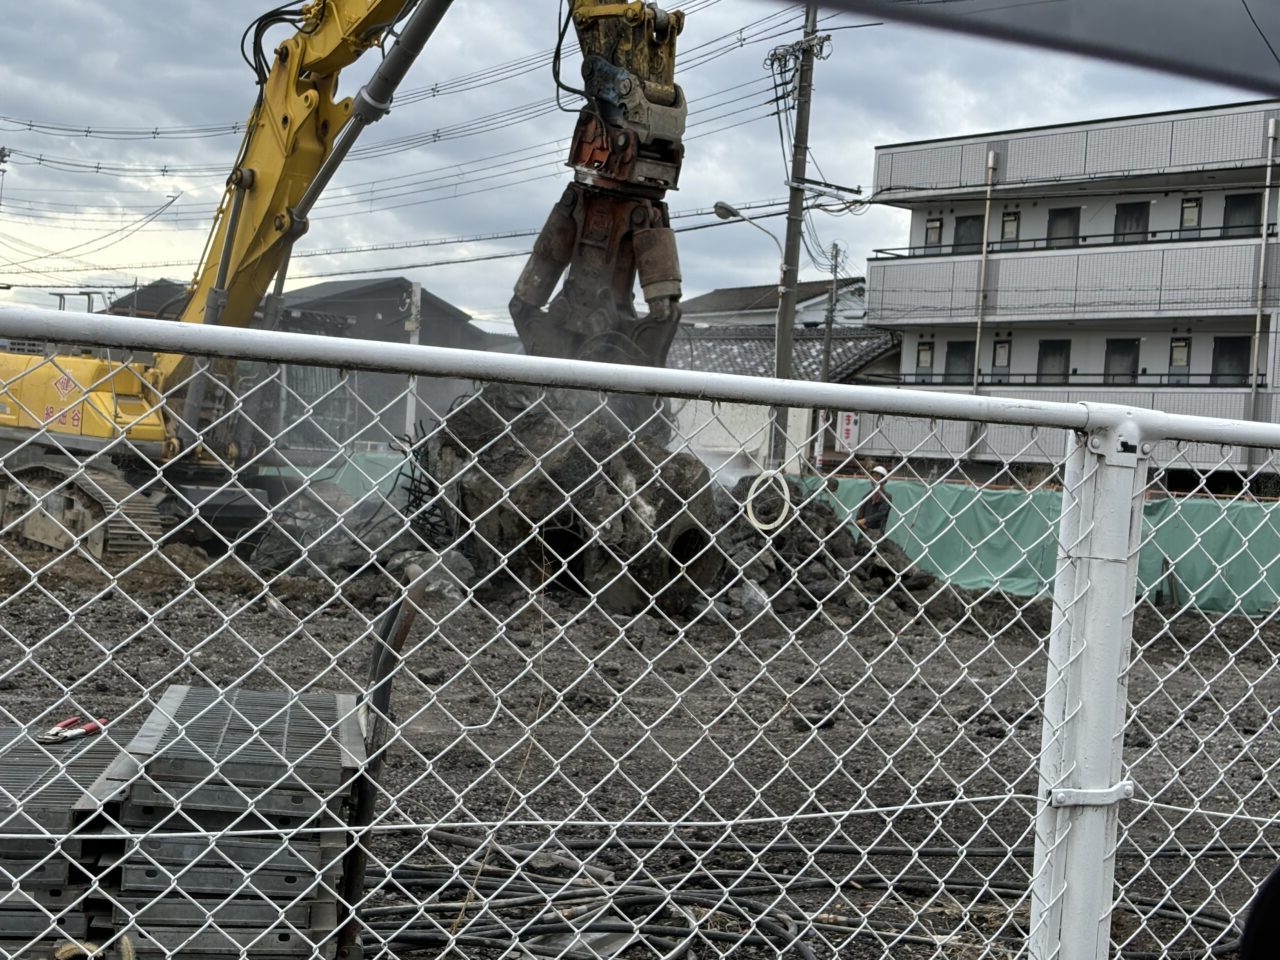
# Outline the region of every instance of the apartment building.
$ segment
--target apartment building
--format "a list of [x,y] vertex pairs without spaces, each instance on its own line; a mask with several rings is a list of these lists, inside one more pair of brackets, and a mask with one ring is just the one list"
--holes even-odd
[[[1264,101],[881,146],[876,149],[875,198],[912,213],[904,246],[877,251],[867,268],[867,324],[901,333],[900,383],[934,389],[1061,401],[1095,400],[1221,417],[1274,420],[1278,337],[1272,336],[1280,291],[1280,252],[1276,243],[1277,200],[1271,187],[1280,102]],[[1027,446],[1025,431],[994,430],[973,451],[974,460],[1056,459],[1058,444]],[[940,452],[965,446],[958,428],[920,425],[925,434],[896,438],[901,444],[934,443]],[[1222,451],[1188,451],[1186,465],[1202,468],[1220,464]]]

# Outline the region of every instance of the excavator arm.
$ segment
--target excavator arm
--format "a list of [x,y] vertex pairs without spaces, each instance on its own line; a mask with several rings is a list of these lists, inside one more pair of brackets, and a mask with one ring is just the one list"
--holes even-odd
[[[251,25],[259,89],[198,269],[178,319],[187,322],[248,326],[274,276],[279,294],[293,242],[306,230],[305,214],[362,128],[387,112],[395,88],[450,5],[451,0],[310,0],[274,8]],[[123,430],[135,451],[167,464],[185,447],[209,444],[200,431],[210,378],[189,376],[193,359],[179,354],[158,354],[151,363],[121,364],[77,353],[57,356],[53,364],[24,352],[0,351],[0,376],[17,402],[0,405],[0,450],[17,443],[30,459],[44,446],[28,443],[34,430],[60,435],[58,447],[90,455],[107,447]],[[397,36],[370,79],[354,98],[335,99],[339,71],[393,33]],[[297,28],[270,56],[260,49],[266,30],[282,22]],[[213,456],[215,462],[237,463],[236,441]],[[231,376],[225,364],[214,364],[214,374]]]
[[[574,0],[570,13],[583,55],[584,106],[580,112],[567,162],[576,175],[554,208],[517,283],[509,309],[526,350],[529,354],[663,366],[680,318],[681,274],[664,195],[677,187],[683,152],[682,140],[687,110],[683,93],[674,80],[676,39],[683,26],[683,13],[662,11],[656,3]],[[638,317],[633,296],[637,279],[650,313]],[[551,297],[563,275],[565,283]]]
[[[356,98],[334,99],[340,71],[381,40],[418,0],[313,0],[302,8],[298,32],[275,48],[273,64],[263,79],[234,168],[230,175],[190,297],[178,319],[187,322],[245,326],[251,322],[274,277],[282,276],[294,242],[306,229],[305,213],[298,213],[304,198],[317,196],[326,165],[334,158],[335,145],[356,120],[368,124],[386,112],[387,102],[371,102],[367,86]],[[204,398],[204,382],[192,381],[179,414],[167,417],[166,433],[170,456],[194,436]],[[163,392],[186,381],[192,358],[176,354],[158,355],[146,376],[153,387]],[[436,9],[435,20],[448,5],[447,0],[421,0]],[[418,51],[414,49],[401,53],[404,71]],[[386,100],[398,77],[386,84]]]
[[230,177],[192,293],[180,319],[187,322],[216,322],[238,326],[248,325],[295,235],[292,210],[312,182],[333,145],[334,139],[351,116],[352,98],[334,100],[340,70],[380,41],[386,28],[396,21],[410,0],[316,0],[305,8],[302,27],[276,49],[274,63],[250,116],[238,159]]

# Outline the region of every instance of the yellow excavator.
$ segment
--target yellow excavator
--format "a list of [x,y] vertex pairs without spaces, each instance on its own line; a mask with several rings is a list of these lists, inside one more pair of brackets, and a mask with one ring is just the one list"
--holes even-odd
[[[149,362],[122,362],[86,351],[53,356],[0,352],[0,377],[7,386],[0,399],[0,530],[60,551],[79,545],[97,557],[146,549],[176,520],[198,516],[229,539],[261,518],[271,499],[253,480],[256,467],[269,461],[253,448],[255,431],[228,414],[226,398],[235,394],[233,366],[159,353]],[[675,42],[684,18],[649,3],[573,0],[560,39],[572,20],[584,55],[584,105],[568,159],[576,178],[548,220],[518,286],[511,308],[528,353],[662,364],[679,318],[679,268],[662,194],[678,180],[685,113],[683,95],[674,81]],[[393,93],[453,0],[313,0],[268,11],[251,26],[258,94],[199,268],[178,322],[271,327],[278,317],[292,244],[306,231],[308,213],[361,131],[389,111]],[[340,71],[375,46],[385,57],[366,85],[353,98],[334,99]],[[270,68],[261,44],[267,30],[285,22],[297,31],[275,49]],[[631,303],[637,275],[650,305],[650,317],[637,318]],[[564,290],[546,307],[553,288],[567,269]]]

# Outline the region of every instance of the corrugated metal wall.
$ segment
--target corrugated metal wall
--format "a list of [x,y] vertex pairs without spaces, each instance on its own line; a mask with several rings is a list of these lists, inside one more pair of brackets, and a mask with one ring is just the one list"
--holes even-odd
[[[1280,114],[1276,109],[1254,108],[1229,113],[1063,129],[1051,132],[1002,136],[1001,183],[1103,176],[1129,176],[1181,168],[1233,164],[1266,158],[1266,120]],[[985,181],[985,158],[990,142],[880,148],[877,153],[875,190],[923,190],[981,186]]]

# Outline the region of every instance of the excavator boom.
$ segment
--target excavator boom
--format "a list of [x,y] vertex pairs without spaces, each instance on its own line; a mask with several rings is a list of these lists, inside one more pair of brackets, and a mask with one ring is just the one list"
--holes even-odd
[[412,0],[315,0],[305,8],[298,32],[275,48],[274,61],[249,118],[244,140],[217,214],[209,245],[181,319],[188,322],[215,322],[237,326],[248,325],[297,234],[293,211],[318,174],[338,135],[352,116],[352,98],[334,100],[340,70],[356,61],[362,53],[381,42],[387,30],[413,5]]
[[[210,239],[181,321],[247,326],[305,225],[295,221],[294,208],[310,187],[352,114],[352,98],[334,99],[340,71],[377,43],[411,4],[411,0],[315,0],[304,8],[298,31],[275,49],[273,65],[265,75],[211,232]],[[191,360],[181,355],[159,355],[151,369],[150,381],[160,389],[184,378]],[[182,419],[191,421],[198,416],[195,403],[188,403]],[[177,441],[170,427],[170,444]]]
[[[217,530],[251,526],[265,503],[246,473],[236,478],[242,494],[226,494],[228,469],[248,459],[251,431],[236,427],[206,432],[209,373],[191,377],[192,358],[178,354],[158,354],[151,364],[125,364],[92,356],[45,357],[0,352],[0,375],[18,401],[0,410],[0,441],[10,446],[0,487],[0,513],[10,530],[29,541],[59,548],[78,542],[96,556],[132,549],[124,529],[158,530],[161,501],[167,517],[198,514]],[[274,277],[279,294],[293,242],[306,230],[306,211],[362,128],[388,111],[392,93],[452,0],[312,0],[304,5],[278,7],[259,18],[252,27],[259,90],[195,279],[179,316],[181,322],[250,325]],[[354,98],[335,99],[339,72],[394,30],[399,35],[368,83]],[[285,21],[297,28],[269,57],[258,47],[267,29]],[[232,366],[214,364],[213,377],[235,377]],[[124,527],[107,522],[113,511],[130,517]],[[43,504],[56,502],[75,504],[51,515]],[[166,483],[155,483],[157,467],[165,469]],[[230,495],[236,504],[210,499]],[[150,487],[143,496],[136,482]]]

